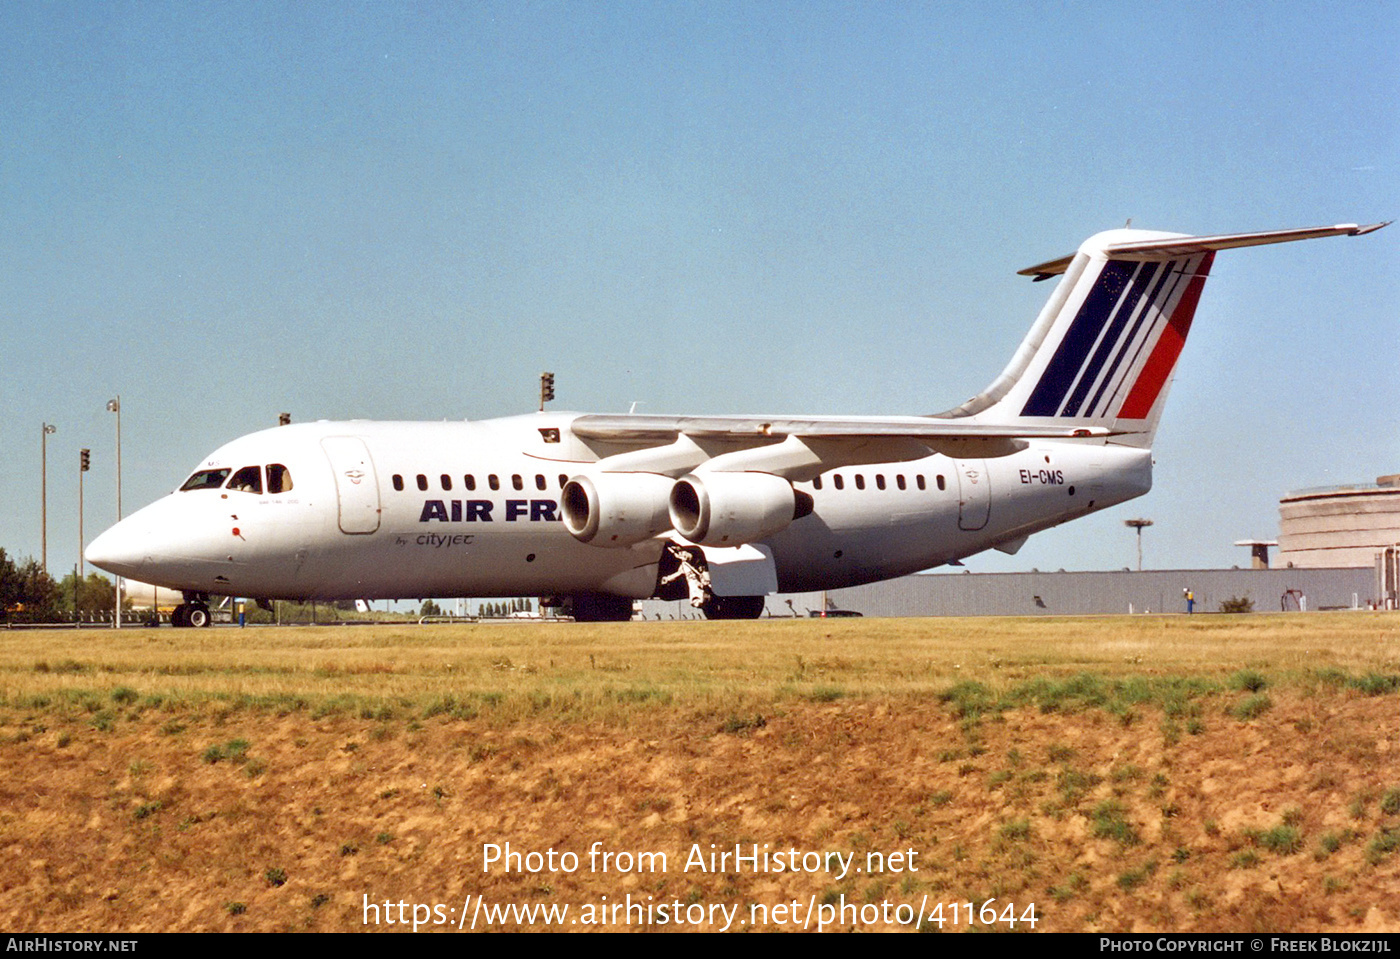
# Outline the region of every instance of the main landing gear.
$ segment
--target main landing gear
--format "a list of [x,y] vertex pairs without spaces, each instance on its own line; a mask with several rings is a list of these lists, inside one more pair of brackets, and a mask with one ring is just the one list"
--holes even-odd
[[765,596],[747,596],[715,595],[707,562],[702,548],[673,543],[668,543],[660,558],[658,572],[657,597],[666,600],[688,599],[692,607],[701,610],[707,620],[755,619],[761,616],[765,607]]

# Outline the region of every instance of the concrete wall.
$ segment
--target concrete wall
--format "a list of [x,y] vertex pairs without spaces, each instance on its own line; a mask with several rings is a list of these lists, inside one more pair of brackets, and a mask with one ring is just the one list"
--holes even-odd
[[[1223,601],[1233,597],[1252,598],[1255,612],[1279,611],[1286,590],[1301,590],[1306,609],[1368,607],[1376,587],[1374,567],[1362,569],[1240,569],[1089,572],[969,573],[922,574],[856,588],[831,591],[827,596],[840,608],[858,611],[867,616],[1073,615],[1186,612],[1182,589],[1194,591],[1197,613],[1216,612]],[[767,602],[767,616],[807,616],[809,610],[822,609],[822,593],[773,595]],[[699,617],[687,603],[643,602],[646,619],[678,619]],[[1297,609],[1296,602],[1290,600],[1288,609]]]
[[[1236,596],[1253,600],[1255,612],[1280,611],[1286,590],[1300,590],[1307,610],[1368,605],[1375,584],[1374,569],[1187,570],[986,574],[926,574],[831,594],[838,605],[875,615],[1066,615],[1186,612],[1183,589],[1193,590],[1196,612],[1216,612],[1224,601]],[[1297,601],[1289,600],[1289,609],[1297,609]]]

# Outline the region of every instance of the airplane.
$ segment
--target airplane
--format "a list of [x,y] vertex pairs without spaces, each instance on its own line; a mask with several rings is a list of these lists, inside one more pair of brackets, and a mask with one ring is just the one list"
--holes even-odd
[[898,577],[950,563],[991,548],[1014,554],[1030,535],[1146,494],[1152,484],[1152,445],[1169,384],[1217,250],[1376,231],[1381,222],[1204,237],[1128,228],[1096,233],[1074,253],[1019,271],[1035,279],[1061,278],[1007,367],[987,388],[956,408],[930,415],[860,416],[598,414],[547,412],[462,422],[315,422],[278,426],[234,440],[211,453],[174,492],[122,520],[90,543],[85,558],[111,573],[183,592],[172,619],[176,626],[208,626],[210,596],[307,600],[539,595],[583,621],[627,621],[636,599],[688,600],[710,619],[757,618],[769,593],[829,590]]

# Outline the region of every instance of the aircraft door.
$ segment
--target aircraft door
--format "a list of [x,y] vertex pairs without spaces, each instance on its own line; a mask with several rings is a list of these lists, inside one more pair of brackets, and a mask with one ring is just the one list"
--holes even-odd
[[363,440],[357,437],[323,437],[321,444],[330,462],[335,479],[339,513],[339,527],[345,534],[366,534],[376,532],[380,524],[380,504],[376,472],[368,450]]
[[955,464],[959,487],[959,528],[968,531],[979,531],[987,525],[990,513],[990,476],[984,460],[957,460]]

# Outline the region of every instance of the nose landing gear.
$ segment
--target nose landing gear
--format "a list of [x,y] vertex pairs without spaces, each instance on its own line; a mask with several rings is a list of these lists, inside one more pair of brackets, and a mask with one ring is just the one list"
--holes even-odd
[[185,596],[185,602],[176,606],[171,615],[171,622],[173,627],[185,627],[204,628],[210,625],[211,619],[207,594],[187,594]]

